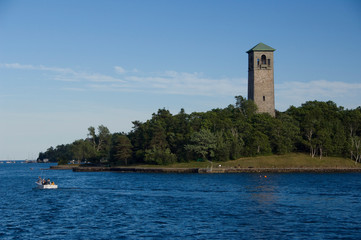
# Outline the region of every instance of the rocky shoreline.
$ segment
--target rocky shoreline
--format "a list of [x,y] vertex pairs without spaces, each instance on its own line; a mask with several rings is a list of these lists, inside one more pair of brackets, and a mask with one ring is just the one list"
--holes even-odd
[[215,168],[211,169],[207,168],[154,168],[132,167],[83,167],[77,166],[75,167],[67,165],[63,165],[59,166],[51,166],[50,169],[53,170],[71,170],[75,172],[120,172],[125,173],[129,172],[138,173],[361,173],[361,168],[297,168]]

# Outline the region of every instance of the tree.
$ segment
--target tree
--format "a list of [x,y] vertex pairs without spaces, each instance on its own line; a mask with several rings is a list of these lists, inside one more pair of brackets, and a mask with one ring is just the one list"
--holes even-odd
[[154,146],[150,149],[147,149],[145,152],[145,160],[146,162],[161,165],[165,165],[169,164],[174,163],[177,161],[177,158],[175,154],[171,153],[170,149],[168,148],[164,149],[160,149]]
[[71,145],[69,144],[63,145],[65,144],[61,144],[61,145],[56,146],[56,148],[51,147],[47,149],[48,150],[44,153],[40,153],[38,159],[41,160],[48,159],[49,162],[57,162],[61,160],[68,160],[72,159]]
[[98,140],[97,149],[96,149],[99,153],[102,150],[107,149],[109,146],[110,140],[110,136],[111,138],[110,132],[108,128],[102,125],[101,125],[99,126],[98,127]]
[[351,160],[355,160],[357,162],[361,162],[360,150],[361,128],[361,108],[356,108],[358,109],[345,111],[344,118],[346,131],[348,132],[348,147],[350,155]]
[[189,119],[189,115],[185,113],[184,109],[181,109],[180,112],[173,117],[173,122],[172,126],[169,127],[169,131],[167,134],[168,142],[170,146],[170,149],[172,153],[176,154],[177,158],[177,161],[182,162],[186,161],[188,160],[187,153],[184,149],[185,143],[186,145],[189,141],[192,129]]
[[249,118],[253,116],[257,111],[257,105],[251,100],[246,100],[248,99],[241,97],[243,96],[236,96],[236,106],[243,115],[247,118]]
[[317,132],[317,137],[316,139],[317,145],[319,152],[319,156],[320,160],[323,156],[324,154],[324,151],[330,149],[331,143],[330,130],[326,127],[324,128],[320,128]]
[[147,149],[149,144],[149,135],[146,124],[139,121],[133,121],[133,130],[128,134],[128,138],[129,138],[133,147],[133,161],[138,162],[144,162],[145,153],[145,149]]
[[151,148],[155,147],[160,149],[164,149],[169,148],[169,145],[167,139],[167,134],[163,126],[159,122],[155,122],[153,125],[152,134],[152,138],[150,142],[150,146]]
[[215,155],[214,159],[218,161],[225,161],[229,160],[231,144],[229,140],[228,142],[223,131],[220,131],[215,134],[216,138],[216,147],[214,151],[215,152],[214,156]]
[[244,142],[241,136],[234,127],[227,132],[229,132],[228,135],[230,137],[226,138],[230,141],[230,159],[233,160],[234,160],[241,157],[243,148],[244,146]]
[[132,155],[132,146],[131,142],[127,136],[123,135],[120,135],[116,137],[115,144],[115,152],[114,157],[116,161],[116,163],[122,163],[126,165],[128,164],[128,159],[130,159]]
[[91,140],[94,148],[95,151],[97,147],[96,139],[97,141],[97,137],[95,132],[95,128],[91,126],[88,128],[89,134],[88,132],[88,136]]
[[216,148],[217,139],[216,136],[207,129],[202,129],[198,132],[196,132],[192,135],[190,140],[191,144],[187,144],[185,147],[186,150],[189,151],[193,152],[204,159],[207,160],[214,157],[214,151]]
[[259,131],[255,129],[253,129],[252,133],[247,137],[245,145],[246,145],[246,154],[247,156],[251,156],[269,154],[271,153],[271,149],[268,137],[266,135]]
[[[298,108],[292,107],[289,108],[286,113],[290,115],[299,122],[302,140],[300,141],[301,145],[309,148],[310,154],[314,158],[318,153],[321,159],[324,154],[337,155],[339,156],[344,154],[346,148],[345,144],[346,136],[345,131],[342,126],[346,121],[342,119],[346,117],[345,116],[343,107],[339,107],[332,101],[325,102],[313,101],[308,101]],[[305,150],[301,146],[299,150]]]
[[277,112],[276,118],[272,119],[272,123],[270,131],[270,143],[272,148],[272,152],[278,154],[283,154],[291,152],[296,148],[295,144],[299,139],[300,130],[297,122],[290,116],[286,114]]
[[355,160],[355,162],[361,162],[361,137],[357,136],[355,136],[352,138],[351,155],[352,153],[351,158]]
[[94,158],[96,156],[96,152],[94,148],[93,149],[92,144],[90,141],[86,140],[77,140],[76,142],[75,140],[71,146],[71,149],[74,159],[78,160],[78,162],[79,162]]
[[95,157],[90,160],[98,164],[101,160],[106,160],[108,157],[110,151],[111,143],[111,136],[110,132],[108,128],[102,125],[101,125],[99,126],[98,127],[98,134],[96,135],[94,127],[90,127],[88,128],[89,134],[88,132],[89,139],[92,143],[94,149],[96,153]]

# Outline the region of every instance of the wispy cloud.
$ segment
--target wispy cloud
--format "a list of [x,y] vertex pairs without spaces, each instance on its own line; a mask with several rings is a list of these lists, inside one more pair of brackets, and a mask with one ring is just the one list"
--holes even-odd
[[212,79],[203,77],[196,73],[192,74],[186,73],[177,73],[173,72],[171,76],[167,73],[149,74],[149,76],[128,76],[124,77],[124,82],[111,84],[91,84],[87,86],[93,89],[104,91],[134,92],[144,92],[162,94],[191,95],[200,95],[209,96],[218,94],[219,95],[234,95],[246,92],[246,79]]
[[[62,89],[66,90],[77,91],[81,90],[104,91],[133,92],[142,92],[162,94],[193,95],[198,95],[211,96],[216,94],[221,95],[236,95],[247,93],[246,79],[238,79],[226,78],[216,79],[207,77],[202,73],[189,73],[172,71],[141,73],[136,69],[128,71],[122,67],[118,66],[113,67],[116,73],[122,75],[121,79],[111,74],[107,74],[93,73],[78,71],[68,68],[49,67],[41,65],[28,65],[16,63],[7,64],[0,64],[0,67],[4,68],[22,70],[29,70],[46,71],[52,73],[49,77],[54,80],[68,82]],[[77,86],[71,86],[72,81],[77,83]],[[81,88],[78,84],[82,84]]]
[[120,74],[124,74],[126,72],[124,68],[120,66],[115,66],[114,69],[116,72],[116,73]]
[[348,106],[350,109],[361,105],[361,83],[350,83],[337,81],[317,80],[306,82],[300,82],[294,81],[282,83],[275,86],[276,100],[276,104],[280,110],[285,110],[291,105],[299,106],[301,104],[307,101],[313,100],[326,101],[330,100],[335,102],[339,105]]
[[138,69],[134,68],[131,70],[127,70],[124,68],[120,66],[114,66],[114,71],[118,74],[133,73],[137,73],[138,71]]
[[30,65],[15,63],[6,63],[4,64],[0,64],[1,69],[2,68],[22,70],[28,70],[43,71],[53,73],[50,77],[55,80],[61,81],[72,82],[82,82],[80,81],[87,82],[122,82],[124,81],[113,76],[96,73],[90,73],[86,72],[78,71],[68,68],[50,67],[42,65]]
[[147,76],[129,76],[124,79],[128,82],[128,86],[146,91],[151,91],[155,93],[186,95],[206,95],[208,96],[217,94],[220,95],[234,95],[241,92],[246,92],[246,79],[233,79],[229,78],[215,79],[209,78],[200,73],[188,73],[172,71],[167,71],[165,72],[148,74]]
[[[110,92],[151,93],[155,94],[205,96],[234,96],[238,95],[247,96],[247,78],[211,78],[202,73],[196,72],[192,73],[172,71],[154,72],[143,73],[135,69],[129,70],[119,66],[114,66],[109,74],[98,73],[92,72],[78,71],[68,68],[49,67],[42,65],[28,65],[16,63],[0,64],[0,68],[34,71],[44,71],[48,72],[47,77],[51,79],[64,82],[64,86],[60,89],[68,91],[87,91]],[[291,105],[298,106],[303,103],[310,100],[316,100],[325,101],[332,100],[338,104],[349,108],[353,108],[359,106],[361,101],[361,83],[351,83],[336,81],[332,82],[327,80],[315,80],[302,82],[292,81],[281,83],[276,83],[275,87],[276,101],[276,108],[282,111],[286,110]]]
[[0,67],[10,69],[30,70],[33,70],[48,71],[62,73],[73,73],[75,72],[71,69],[67,68],[49,67],[42,65],[30,65],[15,63],[7,63],[3,64],[0,64]]

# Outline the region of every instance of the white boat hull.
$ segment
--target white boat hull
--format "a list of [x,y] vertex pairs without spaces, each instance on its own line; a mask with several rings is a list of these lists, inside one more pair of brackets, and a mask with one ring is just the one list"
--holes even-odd
[[47,184],[43,185],[36,182],[38,190],[39,189],[57,189],[58,187],[58,185]]

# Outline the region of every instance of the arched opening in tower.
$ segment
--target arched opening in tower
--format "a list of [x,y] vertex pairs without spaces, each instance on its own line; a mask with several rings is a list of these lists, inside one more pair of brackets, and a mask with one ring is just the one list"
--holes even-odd
[[261,57],[261,64],[266,64],[266,57],[267,56],[263,55]]

